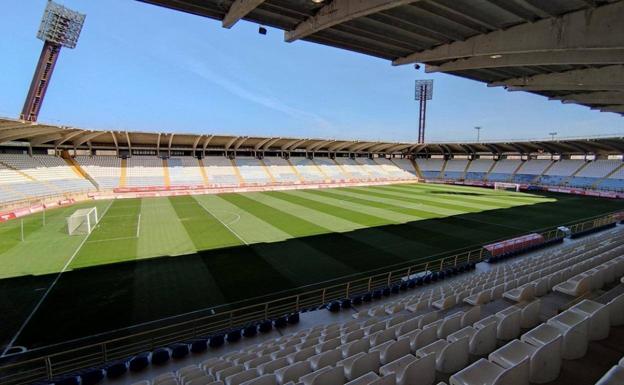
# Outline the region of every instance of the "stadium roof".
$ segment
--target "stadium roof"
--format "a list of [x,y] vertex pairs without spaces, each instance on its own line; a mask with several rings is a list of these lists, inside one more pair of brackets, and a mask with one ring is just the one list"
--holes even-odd
[[138,0],[144,2],[223,21],[223,27],[230,28],[240,19],[283,29],[288,43],[300,39],[358,52],[390,60],[394,65],[424,63],[426,72],[442,72],[484,82],[489,86],[532,92],[565,103],[576,103],[602,111],[624,114],[624,0],[323,0]]
[[429,143],[425,144],[347,140],[303,138],[263,137],[199,134],[167,133],[152,133],[114,130],[91,130],[0,118],[0,146],[27,146],[31,148],[90,149],[112,149],[116,150],[149,149],[160,151],[180,150],[197,152],[216,151],[242,151],[325,152],[335,152],[365,154],[373,153],[388,154],[471,154],[479,153],[498,154],[537,154],[542,153],[565,154],[596,154],[601,155],[624,154],[624,137],[582,138],[553,140],[513,141],[478,143]]

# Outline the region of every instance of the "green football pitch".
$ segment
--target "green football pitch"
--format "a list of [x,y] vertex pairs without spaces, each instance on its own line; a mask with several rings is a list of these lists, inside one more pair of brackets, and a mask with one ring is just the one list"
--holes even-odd
[[[428,184],[403,184],[384,186],[134,199],[89,202],[45,212],[45,226],[42,213],[32,215],[21,220],[0,223],[0,326],[0,345],[8,343],[20,331],[15,344],[32,347],[84,336],[179,314],[344,277],[354,277],[392,265],[423,260],[487,242],[575,221],[624,208],[624,202],[612,200],[556,194],[506,192],[472,187]],[[91,235],[68,236],[65,219],[77,209],[97,206],[101,219]]]

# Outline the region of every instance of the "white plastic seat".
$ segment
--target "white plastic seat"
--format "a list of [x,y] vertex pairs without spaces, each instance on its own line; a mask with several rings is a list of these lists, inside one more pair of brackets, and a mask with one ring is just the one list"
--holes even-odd
[[566,311],[548,319],[547,324],[558,329],[563,337],[563,341],[562,358],[570,360],[580,358],[584,356],[587,350],[588,344],[588,329],[589,321],[587,317],[579,313],[571,311]]
[[436,311],[431,311],[431,312],[424,314],[419,317],[419,328],[422,329],[427,325],[428,325],[438,320],[440,314]]
[[361,352],[366,352],[370,349],[370,344],[369,339],[364,338],[364,339],[354,341],[350,343],[346,344],[341,347],[343,357],[346,358],[354,355]]
[[558,329],[546,324],[541,324],[528,332],[522,335],[521,340],[522,342],[535,348],[536,350],[531,360],[531,382],[538,383],[544,383],[554,381],[559,375],[561,368],[561,363],[562,359],[561,355],[563,338]]
[[289,363],[293,363],[305,360],[310,357],[314,356],[316,353],[315,347],[313,346],[295,352],[288,355],[286,357],[289,362]]
[[215,382],[214,377],[210,375],[205,375],[207,376],[195,378],[187,382],[184,382],[184,385],[205,385],[214,384]]
[[392,340],[386,342],[384,347],[380,349],[372,348],[371,351],[379,351],[381,364],[386,364],[391,362],[406,355],[410,354],[411,348],[409,339],[403,339],[396,341]]
[[485,359],[480,359],[466,368],[451,376],[449,380],[451,385],[519,385],[522,383],[514,382],[514,373],[513,369],[504,368]]
[[434,307],[441,310],[445,310],[455,306],[456,302],[456,296],[454,295],[450,295],[436,301],[432,303],[432,307]]
[[354,341],[355,340],[360,339],[364,337],[364,330],[360,329],[358,329],[341,336],[341,341],[343,344]]
[[391,327],[396,326],[402,323],[411,319],[412,319],[412,317],[406,314],[399,314],[389,318],[386,322],[386,327]]
[[528,301],[532,300],[535,296],[535,287],[532,283],[528,283],[516,288],[505,292],[503,295],[504,298],[517,302]]
[[266,374],[247,381],[242,383],[241,385],[278,385],[277,379],[275,375],[276,374]]
[[368,353],[359,353],[352,357],[343,360],[344,364],[344,374],[346,379],[352,380],[361,376],[371,371],[378,372],[380,365],[379,356],[379,352],[372,352]]
[[318,353],[331,350],[338,348],[341,344],[340,338],[336,338],[331,340],[322,342],[316,345],[314,350]]
[[497,327],[497,339],[504,341],[508,341],[513,339],[519,336],[520,332],[521,310],[514,306],[512,306],[495,314],[499,321]]
[[234,365],[230,362],[224,360],[220,360],[220,361],[212,363],[207,369],[208,374],[210,374],[216,377],[216,373],[219,371],[230,367]]
[[576,279],[570,278],[570,279],[554,286],[553,290],[569,295],[576,297],[578,297],[590,291],[592,283],[592,275],[584,275]]
[[619,385],[624,384],[624,367],[617,365],[614,366],[607,372],[597,381],[595,385]]
[[397,338],[402,335],[406,334],[414,330],[418,329],[419,321],[421,321],[417,318],[413,318],[396,325],[395,333],[395,337],[397,337]]
[[313,370],[318,370],[322,368],[327,366],[331,366],[342,359],[342,350],[338,348],[324,352],[323,352],[309,358],[308,360]]
[[497,344],[496,337],[496,323],[491,323],[479,328],[468,326],[448,336],[447,340],[453,342],[463,337],[469,337],[469,353],[475,356],[482,356],[490,353],[495,349]]
[[431,354],[414,360],[407,365],[404,370],[396,372],[396,385],[432,385],[435,380],[436,373],[435,370],[435,354]]
[[248,369],[250,370],[245,370],[235,374],[229,376],[225,378],[225,385],[239,385],[247,381],[257,378],[259,375],[255,369]]
[[179,376],[178,376],[182,385],[187,385],[187,384],[196,380],[203,379],[209,379],[214,382],[214,378],[213,376],[208,374],[203,371],[198,372],[196,371],[197,372],[184,373],[183,375]]
[[604,305],[597,302],[585,299],[571,308],[570,310],[574,311],[586,316],[589,320],[589,340],[601,340],[607,338],[609,334],[610,324],[609,308]]
[[499,285],[493,287],[490,292],[490,301],[494,301],[494,300],[502,298],[502,296],[505,290],[505,285],[503,284],[497,284]]
[[611,326],[617,326],[624,325],[624,293],[611,300],[607,305],[606,305],[609,311],[610,319]]
[[370,345],[373,346],[378,345],[395,338],[395,329],[396,328],[392,327],[375,333],[370,336]]
[[461,321],[464,314],[463,312],[458,312],[444,318],[439,326],[438,325],[437,334],[438,338],[446,338],[448,335],[457,331],[461,328]]
[[541,303],[540,299],[536,299],[526,304],[521,304],[515,305],[521,308],[521,319],[520,324],[521,328],[528,329],[534,327],[540,323],[540,313]]
[[378,375],[373,372],[369,372],[364,375],[346,383],[345,385],[368,385],[372,384],[381,377],[378,376]]
[[248,369],[256,368],[260,365],[267,362],[271,361],[271,357],[268,355],[264,355],[251,360],[244,363],[245,368]]
[[461,320],[461,325],[462,329],[464,327],[473,325],[473,324],[481,319],[481,307],[479,306],[473,306],[472,308],[467,311],[463,313]]
[[339,366],[335,367],[326,367],[311,373],[307,375],[300,378],[300,382],[306,385],[344,385],[344,369]]
[[461,369],[467,365],[469,361],[469,337],[463,337],[451,342],[442,339],[420,349],[416,352],[417,356],[421,358],[428,356],[430,354],[434,354],[436,359],[436,370],[442,373],[453,373]]
[[491,299],[491,291],[494,289],[488,289],[481,291],[476,294],[470,296],[463,299],[463,303],[464,302],[474,306],[488,303]]
[[305,361],[301,361],[276,370],[275,373],[278,383],[283,384],[288,382],[293,381],[297,382],[301,377],[312,372],[312,370],[309,362]]
[[282,368],[290,364],[285,356],[281,358],[275,359],[262,364],[257,367],[258,374],[262,375],[265,374],[269,374],[273,373],[278,369]]
[[491,353],[488,357],[489,361],[496,364],[501,367],[511,371],[509,383],[520,385],[528,385],[530,376],[530,361],[532,348],[528,345],[523,343],[518,340],[513,340]]
[[380,367],[379,373],[383,376],[389,376],[401,371],[405,370],[405,369],[409,364],[417,359],[416,357],[410,354],[406,355]]
[[437,325],[430,325],[424,329],[418,329],[412,332],[400,337],[400,339],[409,338],[412,352],[415,352],[416,350],[433,342],[437,339]]
[[245,370],[244,366],[242,365],[236,365],[217,371],[215,376],[216,380],[223,381],[228,377],[232,375],[236,374]]
[[540,297],[546,295],[550,289],[549,284],[549,278],[547,277],[542,277],[535,281],[535,296]]

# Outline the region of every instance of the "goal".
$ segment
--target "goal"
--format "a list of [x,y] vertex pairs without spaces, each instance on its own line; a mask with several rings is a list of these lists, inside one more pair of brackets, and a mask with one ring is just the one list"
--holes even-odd
[[508,190],[519,192],[520,190],[520,184],[514,183],[495,182],[494,187],[495,190],[505,190],[510,191]]
[[96,207],[91,207],[93,208],[88,208],[76,210],[71,216],[67,217],[67,227],[69,235],[79,235],[90,234],[93,229],[99,220]]

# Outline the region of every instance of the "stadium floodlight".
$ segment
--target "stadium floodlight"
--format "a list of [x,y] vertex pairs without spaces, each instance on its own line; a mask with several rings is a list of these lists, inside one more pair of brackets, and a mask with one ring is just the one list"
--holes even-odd
[[29,91],[19,119],[30,121],[36,121],[49,83],[56,63],[62,47],[66,47],[71,49],[75,48],[86,17],[85,15],[71,10],[50,0],[49,0],[43,15],[37,35],[38,38],[44,41],[44,45],[31,83]]
[[415,100],[419,102],[419,118],[418,139],[418,143],[424,143],[425,137],[426,113],[426,107],[427,101],[432,99],[433,95],[433,79],[423,79],[421,80],[416,80],[415,85]]
[[86,15],[71,10],[52,1],[49,1],[44,12],[37,35],[41,41],[54,43],[72,49],[76,47],[77,43]]
[[81,209],[75,211],[71,216],[67,217],[67,227],[69,235],[81,235],[90,234],[97,224],[99,220],[96,206],[91,208]]
[[477,131],[477,135],[476,142],[479,143],[480,141],[480,131],[482,128],[481,126],[477,126],[473,128]]

